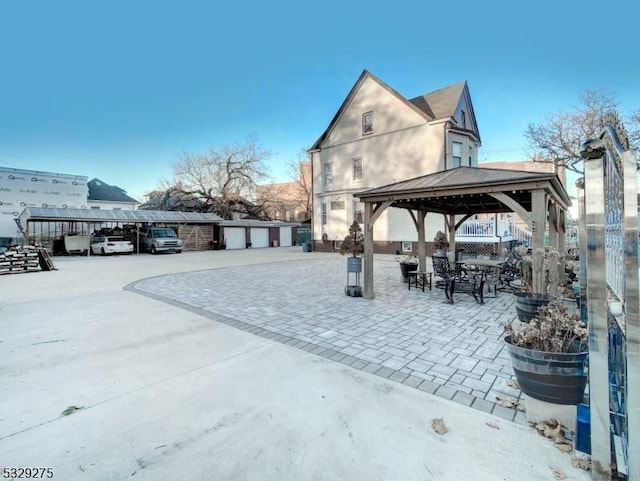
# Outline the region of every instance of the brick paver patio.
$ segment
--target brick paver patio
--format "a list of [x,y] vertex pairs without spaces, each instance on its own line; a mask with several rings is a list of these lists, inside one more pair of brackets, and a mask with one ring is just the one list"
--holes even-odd
[[435,288],[431,291],[409,289],[400,279],[400,268],[392,256],[376,256],[374,263],[375,299],[352,298],[343,294],[347,278],[345,258],[334,254],[311,255],[309,259],[251,266],[224,268],[161,276],[135,282],[126,288],[196,312],[212,319],[332,360],[463,404],[520,423],[527,423],[523,411],[498,405],[497,398],[520,399],[520,391],[507,385],[513,377],[510,360],[502,342],[503,323],[516,319],[513,295],[499,292],[496,298],[486,297],[484,305],[477,304],[470,294],[457,294],[454,305],[446,303],[443,291]]

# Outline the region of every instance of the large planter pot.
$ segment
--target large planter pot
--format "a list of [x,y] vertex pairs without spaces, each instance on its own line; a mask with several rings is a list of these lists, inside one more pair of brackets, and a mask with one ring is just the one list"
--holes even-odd
[[408,281],[408,273],[414,271],[418,270],[418,264],[416,263],[406,263],[400,262],[400,266],[403,282],[407,283]]
[[576,405],[583,401],[585,387],[587,380],[585,365],[588,355],[588,351],[569,353],[546,352],[533,350],[513,345],[509,336],[505,340],[512,362],[512,366],[521,390],[525,394],[535,399],[555,404],[570,405]]
[[347,272],[360,273],[362,270],[362,258],[358,257],[348,257],[347,260]]
[[517,292],[513,294],[516,296],[516,311],[520,322],[529,323],[536,315],[539,307],[550,303],[553,299],[553,297],[547,294],[543,295],[539,295],[522,292]]

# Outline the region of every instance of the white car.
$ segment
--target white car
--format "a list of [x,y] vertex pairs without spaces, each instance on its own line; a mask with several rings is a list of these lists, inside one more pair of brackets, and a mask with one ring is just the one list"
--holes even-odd
[[92,254],[110,255],[111,254],[131,254],[134,250],[134,246],[132,242],[123,238],[122,236],[105,235],[94,238],[91,243],[91,248]]

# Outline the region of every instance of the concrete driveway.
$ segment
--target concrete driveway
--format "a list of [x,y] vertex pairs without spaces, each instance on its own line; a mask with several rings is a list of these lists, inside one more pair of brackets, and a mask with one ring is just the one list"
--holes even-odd
[[[228,268],[228,272],[249,279],[259,271],[269,285],[269,267],[281,274],[283,265],[304,269],[311,262],[316,270],[338,262],[333,254],[305,253],[296,248],[214,251],[156,256],[54,258],[57,271],[0,276],[0,467],[53,467],[54,479],[120,480],[127,479],[168,480],[422,480],[426,479],[521,480],[554,479],[558,471],[573,479],[589,479],[588,473],[571,467],[571,456],[560,451],[530,428],[412,387],[211,319],[204,306],[193,307],[193,301],[207,296],[219,302],[214,286],[195,285],[181,301],[151,291],[151,287],[189,279],[189,272]],[[270,291],[251,289],[251,305],[226,297],[228,313],[257,310]],[[319,289],[314,297],[299,296],[299,306],[324,304],[334,310],[335,302]],[[431,421],[441,417],[449,431],[441,435],[432,430]],[[340,295],[340,301],[366,308],[367,301]],[[291,277],[289,285],[292,290],[315,279]],[[131,288],[147,291],[145,297]]]

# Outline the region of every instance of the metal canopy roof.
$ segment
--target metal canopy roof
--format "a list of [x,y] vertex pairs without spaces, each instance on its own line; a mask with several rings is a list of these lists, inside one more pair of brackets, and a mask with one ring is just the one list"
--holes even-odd
[[216,223],[223,220],[220,216],[210,213],[206,213],[171,211],[133,210],[111,210],[89,209],[67,209],[26,207],[18,218],[22,221],[74,221],[97,222],[128,222],[137,223],[160,222],[197,223]]
[[439,172],[371,189],[355,194],[362,202],[381,202],[392,201],[391,206],[398,208],[424,210],[445,214],[456,214],[511,212],[512,209],[489,194],[498,193],[506,195],[512,198],[528,211],[532,208],[532,190],[544,189],[563,209],[567,209],[571,204],[569,197],[556,174],[500,169],[473,167],[459,167],[454,169]]

